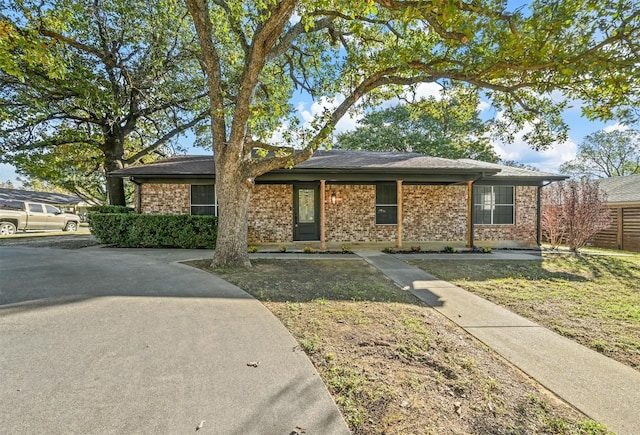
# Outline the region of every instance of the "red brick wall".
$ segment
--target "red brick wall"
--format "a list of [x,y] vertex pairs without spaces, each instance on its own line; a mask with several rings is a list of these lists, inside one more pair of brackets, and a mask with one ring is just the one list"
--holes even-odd
[[141,192],[141,208],[140,212],[146,214],[190,214],[190,185],[186,184],[143,184],[140,186]]
[[467,186],[424,186],[404,185],[403,190],[403,241],[454,241],[465,242],[467,231]]
[[[467,186],[423,186],[403,185],[403,242],[406,247],[411,242],[454,242],[464,245],[467,235]],[[327,184],[326,189],[325,218],[326,242],[396,242],[397,225],[375,225],[375,185],[339,185]],[[293,238],[293,185],[275,185],[257,184],[252,194],[249,211],[248,243],[268,243],[291,242]],[[536,225],[536,187],[516,186],[516,196],[515,225],[474,226],[475,245],[480,246],[512,246],[535,245]],[[142,184],[141,212],[151,214],[190,214],[190,186],[186,184]],[[335,205],[330,203],[331,193],[336,193],[337,201]]]
[[516,186],[516,194],[515,225],[474,225],[474,244],[477,246],[489,245],[487,246],[536,246],[537,204],[537,187],[533,186]]
[[270,185],[258,184],[254,186],[250,202],[248,220],[248,243],[289,242],[293,239],[293,185]]

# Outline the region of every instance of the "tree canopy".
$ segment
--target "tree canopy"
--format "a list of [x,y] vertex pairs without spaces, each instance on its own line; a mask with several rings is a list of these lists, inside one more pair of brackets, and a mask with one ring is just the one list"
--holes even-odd
[[50,182],[95,202],[103,202],[108,196],[111,203],[125,205],[123,180],[104,176],[109,172],[172,152],[173,140],[185,131],[208,120],[207,92],[197,55],[197,43],[191,28],[191,22],[182,3],[171,0],[148,2],[140,0],[52,0],[46,1],[24,0],[0,1],[0,160],[15,165],[19,173]]
[[[264,0],[257,2],[228,2],[224,0],[186,0],[199,39],[211,106],[211,127],[217,175],[216,181],[221,213],[214,264],[249,265],[246,250],[246,224],[251,186],[255,177],[275,168],[288,166],[309,158],[313,151],[326,144],[335,125],[347,112],[405,95],[421,83],[461,84],[473,92],[481,92],[505,115],[497,126],[508,138],[528,122],[534,127],[525,139],[538,149],[566,136],[566,127],[560,115],[573,99],[583,102],[582,110],[589,119],[638,119],[640,87],[638,67],[640,12],[631,0],[537,0],[517,9],[500,0],[445,0],[415,1],[381,0],[354,1],[312,0]],[[319,100],[323,96],[336,102],[306,125],[301,125],[292,100],[295,91],[302,91]],[[274,144],[277,131],[284,139]]]
[[587,136],[579,146],[576,158],[563,164],[560,168],[560,172],[574,177],[603,178],[636,174],[640,174],[640,131],[629,129],[627,130],[599,131]]
[[358,128],[354,131],[338,134],[334,147],[355,150],[412,152],[446,158],[468,158],[496,163],[499,159],[490,143],[488,136],[490,123],[482,121],[479,117],[478,102],[473,98],[465,99],[463,104],[460,100],[464,95],[458,97],[446,94],[440,98],[432,97],[422,100],[414,105],[400,105],[368,113],[358,123]]

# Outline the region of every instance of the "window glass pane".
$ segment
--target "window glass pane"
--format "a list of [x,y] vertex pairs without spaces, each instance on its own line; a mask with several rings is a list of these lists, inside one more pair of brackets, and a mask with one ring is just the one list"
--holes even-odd
[[514,224],[514,199],[515,195],[513,186],[474,186],[473,194],[474,216],[474,224],[489,225],[493,224],[497,225]]
[[298,189],[298,219],[299,223],[315,223],[315,189]]
[[194,215],[208,215],[215,216],[216,214],[216,207],[214,206],[191,206],[191,214]]
[[39,213],[45,213],[41,204],[29,204],[29,210],[30,212]]
[[513,206],[501,205],[497,205],[494,211],[493,220],[493,224],[513,224]]
[[497,187],[494,187],[495,197],[495,204],[513,204],[513,187],[509,186],[501,186]]
[[45,205],[47,213],[50,214],[56,214],[60,212],[56,207],[49,205]]
[[397,205],[397,185],[389,183],[383,184],[376,184],[376,204],[385,205]]
[[475,205],[477,206],[474,206],[474,223],[477,224],[491,224],[491,210],[484,210],[483,206],[479,205]]
[[211,205],[215,204],[215,187],[212,185],[191,185],[191,204],[202,205]]
[[393,225],[397,224],[397,206],[376,206],[376,224],[381,225],[387,225],[385,224]]

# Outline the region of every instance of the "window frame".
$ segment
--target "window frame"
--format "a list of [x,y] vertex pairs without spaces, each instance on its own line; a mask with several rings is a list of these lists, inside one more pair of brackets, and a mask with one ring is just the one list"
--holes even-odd
[[[375,204],[375,224],[385,226],[393,226],[398,225],[398,206],[397,185],[394,183],[376,183]],[[385,198],[380,198],[378,197],[383,196],[378,189],[383,187],[392,187],[391,191],[393,192],[392,197],[395,197],[395,203],[387,202],[378,202]],[[393,222],[380,222],[378,210],[382,208],[388,210],[393,210],[392,218]]]
[[[473,185],[473,197],[472,201],[473,211],[473,225],[512,226],[516,224],[516,185]],[[512,203],[496,203],[496,196],[500,196],[495,191],[500,188],[510,188]],[[496,213],[499,209],[503,209],[509,207],[511,208],[511,217],[510,222],[500,222],[496,223]],[[480,194],[479,189],[481,188],[485,189],[490,188],[490,195],[488,203],[485,191]],[[485,213],[479,213],[478,209],[484,212],[489,212],[489,218],[490,222],[484,222]],[[482,216],[482,223],[478,220]]]
[[[216,189],[215,184],[190,184],[190,188],[189,190],[190,194],[189,201],[189,207],[190,215],[213,216],[218,217],[219,213],[219,207],[217,197],[217,193]],[[213,188],[213,195],[214,203],[193,203],[193,187],[209,187]],[[213,214],[205,214],[193,213],[193,207],[213,207]]]

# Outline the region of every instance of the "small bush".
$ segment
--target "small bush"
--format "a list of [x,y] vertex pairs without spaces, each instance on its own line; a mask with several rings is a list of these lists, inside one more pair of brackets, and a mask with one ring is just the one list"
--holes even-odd
[[480,247],[479,250],[482,253],[490,253],[492,252],[492,248],[490,247]]
[[316,251],[314,248],[307,246],[308,247],[304,247],[303,252],[308,254],[313,253],[317,252]]
[[287,247],[285,246],[280,246],[278,249],[279,252],[283,253],[287,252]]
[[414,252],[420,252],[421,250],[421,246],[417,245],[415,245],[411,247],[411,251]]
[[341,252],[345,254],[349,254],[352,253],[351,247],[347,245],[343,245],[342,247],[341,245]]
[[457,251],[457,249],[455,247],[448,245],[444,247],[443,252],[448,253],[456,253]]
[[92,234],[103,244],[109,244],[121,247],[182,248],[192,249],[201,248],[215,249],[217,230],[217,218],[212,216],[172,215],[152,215],[123,213],[112,213],[108,214],[92,213],[89,217],[89,223]]
[[389,247],[385,247],[383,250],[384,253],[389,253],[387,254],[395,253],[395,250],[393,248]]
[[254,253],[258,252],[258,247],[256,246],[249,246],[248,249],[248,253]]

